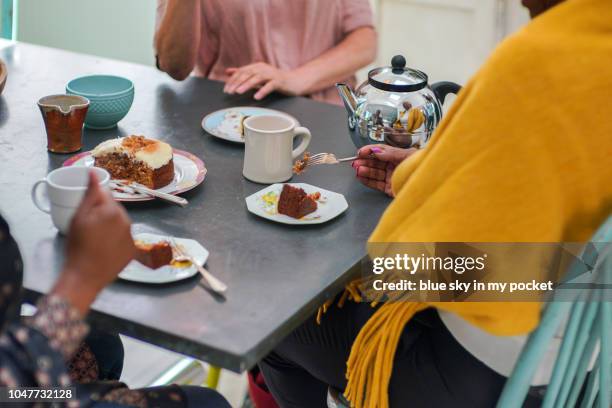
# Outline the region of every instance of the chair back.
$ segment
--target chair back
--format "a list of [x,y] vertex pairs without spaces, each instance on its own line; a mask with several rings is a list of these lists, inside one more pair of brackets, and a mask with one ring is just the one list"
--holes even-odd
[[527,395],[533,377],[550,342],[564,324],[562,341],[546,391],[542,407],[547,408],[557,407],[610,408],[611,388],[612,318],[612,227],[612,215],[585,247],[580,259],[570,267],[563,282],[557,288],[555,298],[546,306],[539,327],[531,333],[511,375],[508,379],[497,404],[497,408],[508,408],[521,407]]
[[341,392],[334,388],[330,386],[328,389],[327,398],[327,408],[350,408],[350,404],[344,397]]

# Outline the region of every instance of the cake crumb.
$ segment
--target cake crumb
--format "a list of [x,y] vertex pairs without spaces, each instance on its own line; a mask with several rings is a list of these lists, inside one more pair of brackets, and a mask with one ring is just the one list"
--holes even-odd
[[303,173],[310,159],[310,154],[309,152],[305,152],[302,159],[298,160],[294,163],[293,169],[293,173],[297,175],[299,175]]

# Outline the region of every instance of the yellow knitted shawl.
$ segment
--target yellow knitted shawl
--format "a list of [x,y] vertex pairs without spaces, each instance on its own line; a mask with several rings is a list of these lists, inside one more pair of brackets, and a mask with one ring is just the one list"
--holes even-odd
[[[569,0],[532,21],[525,29],[503,42],[459,95],[427,147],[411,157],[395,170],[393,188],[396,195],[371,237],[369,242],[555,242],[587,240],[612,209],[612,0]],[[539,323],[539,303],[436,303],[388,302],[377,310],[360,332],[353,346],[347,365],[348,384],[345,395],[355,408],[388,408],[388,384],[395,352],[402,329],[415,313],[428,307],[434,307],[455,313],[470,323],[494,335],[516,335],[528,333]],[[355,300],[360,300],[353,286],[349,287]]]

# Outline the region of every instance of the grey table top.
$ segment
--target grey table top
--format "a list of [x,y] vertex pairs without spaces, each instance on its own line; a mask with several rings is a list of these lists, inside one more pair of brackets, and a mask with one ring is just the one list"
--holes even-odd
[[[350,269],[365,256],[365,243],[389,201],[384,195],[367,189],[358,183],[350,166],[319,166],[293,179],[344,194],[350,206],[346,214],[321,226],[295,227],[273,223],[250,214],[246,209],[244,198],[264,187],[245,180],[241,175],[243,147],[213,138],[201,129],[200,122],[205,114],[224,107],[254,104],[249,96],[224,96],[221,83],[197,78],[176,82],[153,68],[21,43],[0,49],[0,56],[8,65],[9,73],[7,85],[0,99],[0,210],[9,223],[21,249],[25,262],[24,288],[30,301],[49,290],[56,278],[62,262],[64,239],[56,233],[49,217],[36,209],[30,199],[30,188],[34,182],[62,164],[69,156],[47,153],[44,127],[36,102],[42,95],[63,93],[65,84],[74,77],[95,73],[106,73],[126,76],[134,81],[136,90],[135,102],[130,112],[115,130],[84,132],[84,144],[87,151],[107,138],[137,133],[167,141],[176,148],[191,152],[205,161],[208,173],[203,185],[183,195],[191,201],[188,207],[182,208],[161,202],[126,205],[136,230],[168,234],[196,239],[210,250],[208,269],[230,286],[225,299],[216,298],[199,286],[198,278],[159,287],[117,282],[104,290],[93,305],[90,321],[98,325],[236,371],[242,371],[252,366],[293,329],[312,314],[323,300],[337,293],[350,277]],[[257,105],[278,109],[292,114],[314,133],[310,151],[351,155],[356,151],[347,134],[345,109],[304,99],[275,97]]]

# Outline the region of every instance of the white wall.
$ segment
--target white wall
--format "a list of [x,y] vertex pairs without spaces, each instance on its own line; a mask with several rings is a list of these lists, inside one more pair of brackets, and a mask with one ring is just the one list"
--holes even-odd
[[[406,56],[409,66],[425,70],[433,81],[445,79],[465,82],[481,64],[499,40],[527,21],[527,14],[518,0],[370,0],[377,15],[376,19],[380,35],[379,59],[372,66],[388,65],[393,54],[402,53]],[[154,63],[153,42],[156,0],[18,0],[18,40],[150,65]],[[367,68],[359,72],[360,79],[366,78]]]
[[378,60],[378,65],[389,65],[392,55],[403,54],[406,58],[409,67],[426,71],[432,81],[449,80],[464,84],[483,63],[502,38],[518,28],[527,21],[527,13],[522,8],[519,0],[376,0],[378,12],[378,29],[380,41]]
[[153,37],[154,31],[156,0],[19,0],[18,11],[18,27],[17,40],[61,48],[74,51],[145,64],[154,64]]

